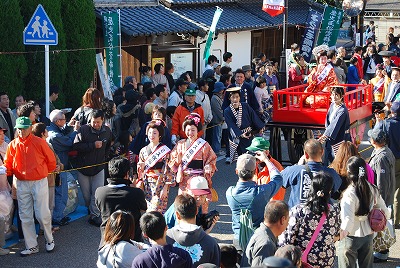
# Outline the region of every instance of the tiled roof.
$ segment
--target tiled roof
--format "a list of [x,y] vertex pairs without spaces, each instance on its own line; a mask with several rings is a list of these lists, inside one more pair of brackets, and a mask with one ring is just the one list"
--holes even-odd
[[[159,6],[125,7],[121,8],[121,31],[127,35],[136,36],[164,35],[172,33],[197,33],[203,29],[198,25],[180,16],[170,9],[162,5],[157,5]],[[117,8],[101,7],[96,7],[95,10],[97,17],[101,18],[101,12],[115,11]]]
[[204,4],[221,3],[233,3],[237,1],[238,0],[162,0],[162,2],[165,2],[173,5],[188,4]]
[[[307,1],[303,0],[289,0],[288,7],[288,24],[305,24],[306,22],[308,13],[311,6]],[[273,17],[268,14],[262,10],[262,2],[258,1],[256,2],[251,0],[249,1],[239,1],[239,5],[246,10],[259,17],[269,22],[274,25],[278,25],[283,24],[283,14]],[[313,8],[323,13],[323,5],[314,5],[313,3]]]
[[400,10],[400,7],[399,0],[369,0],[366,5],[366,9],[369,10],[377,11],[382,10]]
[[[228,32],[235,31],[264,28],[272,26],[272,24],[245,10],[236,4],[230,4],[228,5],[220,5],[223,11],[219,20],[216,27],[218,31]],[[190,19],[208,27],[212,26],[211,25],[216,8],[215,6],[174,6],[173,10]]]

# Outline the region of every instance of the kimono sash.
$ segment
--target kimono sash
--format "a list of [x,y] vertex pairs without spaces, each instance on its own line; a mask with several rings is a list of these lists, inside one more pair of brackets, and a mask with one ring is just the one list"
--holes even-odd
[[378,81],[374,87],[374,88],[373,92],[376,93],[381,93],[383,92],[383,88],[381,88],[385,81],[385,78],[384,77],[382,78]]
[[182,158],[182,170],[185,170],[193,159],[194,157],[206,143],[206,141],[201,138],[198,138],[186,151]]
[[331,64],[327,64],[317,78],[317,85],[321,83],[323,80],[327,78],[331,69],[333,68]]
[[146,172],[152,167],[160,160],[171,151],[166,145],[161,145],[163,146],[158,147],[153,153],[148,156],[145,162],[144,172]]

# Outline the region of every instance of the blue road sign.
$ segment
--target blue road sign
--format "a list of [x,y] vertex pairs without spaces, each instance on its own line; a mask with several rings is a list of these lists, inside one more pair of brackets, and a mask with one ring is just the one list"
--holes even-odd
[[23,41],[25,45],[58,45],[58,34],[56,30],[44,9],[40,3],[34,13],[31,19],[26,27],[23,32]]

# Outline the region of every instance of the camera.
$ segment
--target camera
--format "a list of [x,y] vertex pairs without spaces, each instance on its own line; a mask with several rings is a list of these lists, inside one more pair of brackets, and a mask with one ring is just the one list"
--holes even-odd
[[197,217],[197,221],[196,223],[197,225],[202,227],[205,230],[209,229],[211,226],[215,217],[219,216],[219,212],[215,210],[213,210],[205,214],[201,214],[201,215]]

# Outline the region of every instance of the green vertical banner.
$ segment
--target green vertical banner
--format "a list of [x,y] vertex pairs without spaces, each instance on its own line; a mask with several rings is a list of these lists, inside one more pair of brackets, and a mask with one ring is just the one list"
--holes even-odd
[[210,55],[210,50],[213,39],[213,36],[216,29],[216,26],[223,10],[219,7],[217,5],[217,8],[214,14],[213,20],[209,30],[207,39],[204,51],[203,58],[203,59],[207,61],[207,60]]
[[343,16],[343,10],[334,7],[328,6],[326,6],[324,10],[323,18],[318,39],[317,42],[317,46],[320,45],[324,44],[329,46],[330,47],[335,46],[338,37],[339,31]]
[[109,84],[109,89],[113,92],[116,87],[121,87],[121,54],[120,47],[121,49],[120,38],[120,31],[119,10],[116,12],[110,12],[102,14],[103,23],[104,43],[105,50],[106,66]]

